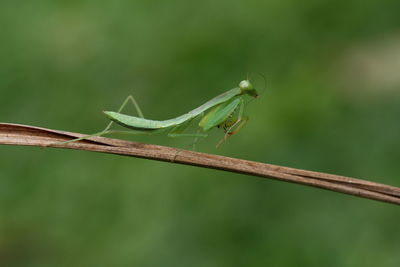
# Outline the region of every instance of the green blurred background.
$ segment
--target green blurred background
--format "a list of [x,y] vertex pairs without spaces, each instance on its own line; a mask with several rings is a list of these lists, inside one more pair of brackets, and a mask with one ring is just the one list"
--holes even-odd
[[[400,186],[400,28],[400,1],[361,0],[307,1],[284,0],[210,1],[52,1],[48,0],[26,1],[1,0],[0,5],[0,121],[32,125],[91,134],[103,128],[107,122],[100,110],[115,110],[127,95],[133,94],[141,105],[146,116],[153,119],[166,119],[182,114],[222,92],[234,87],[249,73],[263,73],[267,78],[267,88],[261,98],[245,107],[250,120],[247,126],[218,149],[214,148],[223,132],[217,131],[196,147],[199,151],[294,167],[357,177]],[[392,205],[302,186],[211,170],[152,161],[79,151],[0,146],[0,266],[400,266],[400,209]],[[191,140],[152,136],[132,138],[137,141],[187,148]],[[263,80],[255,79],[257,86],[263,88]]]

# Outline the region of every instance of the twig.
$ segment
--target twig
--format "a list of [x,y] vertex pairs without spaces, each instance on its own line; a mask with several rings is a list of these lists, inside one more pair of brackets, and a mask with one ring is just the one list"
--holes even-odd
[[292,168],[268,164],[233,158],[178,149],[169,147],[133,142],[123,140],[101,137],[93,137],[88,140],[83,140],[76,142],[63,144],[58,142],[65,141],[84,136],[83,134],[48,129],[24,125],[5,123],[0,123],[0,144],[66,148],[72,149],[92,151],[122,155],[196,166],[252,175],[306,185],[343,193],[384,202],[396,204],[400,205],[400,188],[359,179]]

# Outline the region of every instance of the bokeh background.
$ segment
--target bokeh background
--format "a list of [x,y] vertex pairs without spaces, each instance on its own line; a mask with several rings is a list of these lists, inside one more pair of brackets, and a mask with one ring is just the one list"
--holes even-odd
[[[251,120],[243,130],[218,149],[214,146],[224,133],[215,131],[196,147],[199,151],[294,167],[362,178],[400,186],[400,2],[373,0],[297,1],[293,0],[199,1],[53,1],[47,0],[27,1],[1,0],[0,5],[0,121],[32,125],[77,132],[92,133],[102,129],[107,122],[100,110],[115,110],[127,95],[134,94],[149,119],[166,119],[182,114],[222,92],[234,87],[249,74],[261,73],[266,76],[267,87],[262,96],[245,107]],[[400,209],[396,206],[302,186],[218,171],[145,160],[79,151],[0,146],[0,266],[400,266]],[[132,138],[138,141],[184,148],[189,148],[191,140],[151,136]],[[254,74],[256,86],[263,89],[263,81]]]

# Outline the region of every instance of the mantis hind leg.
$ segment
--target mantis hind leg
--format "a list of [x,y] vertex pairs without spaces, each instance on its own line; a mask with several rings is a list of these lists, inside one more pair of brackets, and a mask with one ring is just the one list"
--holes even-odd
[[106,129],[100,132],[88,135],[82,136],[84,137],[77,138],[70,140],[62,142],[58,142],[57,144],[65,144],[88,139],[92,137],[101,136],[109,134],[118,134],[137,135],[150,135],[159,133],[163,131],[163,130],[148,131],[132,130],[127,131],[125,130],[112,130]]
[[[130,133],[135,135],[142,134],[149,134],[149,133],[138,131],[111,131],[110,129],[114,122],[112,121],[107,124],[107,126],[100,132],[73,139],[68,141],[62,142],[60,142],[60,144],[64,144],[78,141],[87,139],[91,137],[100,136],[113,133]],[[139,117],[144,118],[144,116],[140,108],[135,99],[132,95],[129,95],[123,102],[121,106],[119,107],[118,112],[121,112],[129,102],[130,101],[131,101],[135,108],[139,116]]]
[[[135,99],[132,95],[129,95],[124,101],[120,107],[117,112],[120,113],[128,103],[130,101],[131,101],[135,108],[139,116],[139,117],[144,118],[144,116],[140,108]],[[115,122],[111,121],[102,132],[105,132],[109,130],[113,124]]]

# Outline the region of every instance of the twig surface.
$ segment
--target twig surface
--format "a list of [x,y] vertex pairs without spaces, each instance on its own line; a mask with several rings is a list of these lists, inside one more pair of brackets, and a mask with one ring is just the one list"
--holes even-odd
[[0,123],[0,144],[9,145],[16,145],[63,148],[101,152],[156,160],[222,170],[227,171],[274,179],[311,186],[384,202],[396,204],[400,205],[400,188],[364,180],[341,176],[280,166],[228,157],[178,149],[169,147],[133,142],[123,140],[101,137],[93,137],[88,140],[83,140],[76,142],[61,144],[59,142],[67,141],[75,138],[84,136],[84,134],[54,130],[24,125],[5,123]]

